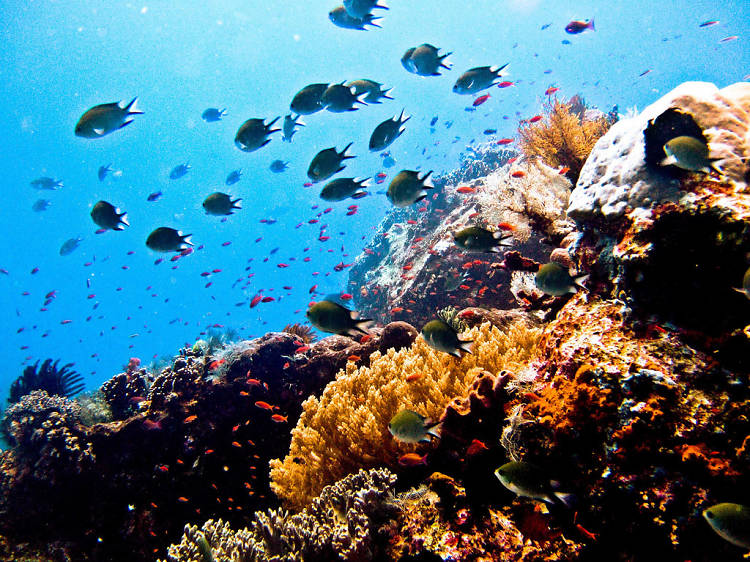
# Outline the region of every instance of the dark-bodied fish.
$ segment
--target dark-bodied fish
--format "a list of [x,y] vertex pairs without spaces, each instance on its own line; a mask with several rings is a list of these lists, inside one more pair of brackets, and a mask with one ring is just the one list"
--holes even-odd
[[353,18],[362,19],[371,13],[373,9],[380,9],[387,10],[389,9],[383,0],[343,0],[343,5],[347,13]]
[[439,432],[435,429],[438,423],[431,422],[421,415],[413,411],[406,409],[402,409],[392,417],[389,423],[389,431],[393,437],[402,442],[416,444],[422,442],[430,442],[432,437],[440,438]]
[[389,185],[387,192],[388,199],[397,207],[406,207],[425,198],[428,195],[426,189],[433,189],[432,185],[426,182],[433,171],[429,171],[420,177],[418,171],[402,170],[393,178]]
[[66,256],[72,253],[79,245],[83,238],[79,237],[71,238],[65,241],[61,246],[59,250],[59,255]]
[[156,191],[158,192],[153,192],[147,196],[147,200],[148,202],[152,202],[156,201],[162,196],[162,192],[160,191]]
[[155,251],[161,252],[182,251],[186,249],[185,244],[189,246],[194,245],[189,241],[190,234],[184,235],[180,231],[167,227],[159,227],[150,233],[146,241],[146,246]]
[[367,30],[366,26],[369,25],[380,28],[381,26],[373,22],[382,18],[373,16],[372,14],[368,14],[361,18],[351,17],[342,4],[329,12],[329,19],[336,26],[347,29],[362,30]]
[[170,180],[175,180],[184,177],[192,167],[189,163],[185,162],[187,163],[180,164],[176,166],[170,171],[169,176]]
[[136,108],[136,97],[132,101],[123,107],[117,102],[97,105],[87,110],[80,118],[75,127],[75,135],[84,138],[99,138],[131,124],[133,120],[131,116],[144,113]]
[[530,463],[522,462],[509,462],[496,469],[495,474],[503,486],[517,495],[543,501],[552,504],[561,504],[570,507],[574,495],[558,491],[559,484],[549,478],[543,470]]
[[112,171],[112,165],[111,163],[106,165],[100,166],[97,172],[97,176],[100,182],[103,182],[106,178],[108,174]]
[[279,116],[266,125],[263,119],[253,118],[249,119],[242,124],[238,130],[235,137],[235,145],[241,150],[247,152],[251,152],[256,150],[269,143],[271,139],[267,137],[273,133],[280,131],[281,129],[271,127],[278,121]]
[[[350,111],[354,111],[359,108],[353,106],[358,103],[364,105],[368,105],[356,95],[356,88],[352,87],[348,87],[342,84],[332,84],[326,89],[321,98],[322,103],[328,111],[340,113]],[[364,93],[359,95],[364,97]]]
[[385,120],[376,127],[371,136],[369,142],[369,151],[379,151],[385,149],[397,139],[406,130],[402,126],[410,119],[410,115],[404,118],[404,111],[402,110],[400,116]]
[[322,150],[313,158],[307,172],[307,176],[314,182],[324,181],[345,168],[341,163],[345,160],[353,158],[355,156],[346,155],[346,152],[353,143],[349,143],[339,154],[334,147]]
[[663,149],[667,157],[660,162],[661,166],[672,165],[687,171],[708,173],[710,170],[722,175],[722,172],[713,165],[719,159],[710,157],[710,150],[707,144],[703,141],[697,138],[690,136],[678,136],[668,141],[663,147]]
[[241,207],[235,204],[242,200],[239,198],[234,200],[227,194],[219,192],[215,192],[206,197],[202,205],[206,213],[210,215],[220,216],[223,215],[231,215],[235,209],[241,209]]
[[594,22],[593,18],[589,20],[574,20],[568,23],[565,28],[565,31],[570,34],[578,34],[583,32],[589,30],[595,31]]
[[450,70],[451,67],[444,62],[444,59],[453,54],[449,52],[443,56],[438,54],[439,49],[427,43],[408,49],[402,57],[401,62],[405,69],[410,72],[423,76],[440,76],[439,69],[444,68]]
[[206,122],[215,122],[220,121],[223,117],[227,115],[226,109],[210,108],[205,109],[200,117]]
[[118,231],[123,230],[123,226],[129,226],[126,217],[127,212],[120,212],[120,209],[105,201],[101,200],[94,205],[90,214],[94,223],[101,228]]
[[358,79],[346,83],[345,86],[355,89],[355,95],[359,96],[364,93],[368,94],[361,100],[369,104],[380,104],[382,99],[387,99],[391,100],[394,99],[387,94],[393,89],[391,88],[383,89],[382,84],[368,79]]
[[507,241],[512,236],[499,230],[493,232],[478,226],[470,226],[453,233],[454,241],[458,246],[467,251],[474,252],[492,252],[496,253],[501,252],[503,247],[511,244]]
[[270,171],[276,173],[280,173],[285,171],[288,167],[288,163],[281,160],[273,160],[269,167]]
[[50,177],[38,177],[30,182],[30,184],[34,189],[41,190],[56,190],[63,187],[63,182]]
[[32,206],[32,210],[35,212],[41,212],[46,210],[51,205],[50,201],[43,199],[38,199],[38,200],[34,202]]
[[361,179],[353,178],[338,178],[327,183],[323,188],[320,194],[321,199],[334,202],[343,200],[350,197],[359,198],[367,194],[365,190],[368,186],[366,183],[370,178]]
[[473,94],[495,85],[499,83],[498,78],[505,76],[502,72],[510,63],[507,63],[500,67],[491,66],[477,67],[471,69],[463,73],[457,80],[453,88],[454,92],[460,94]]
[[282,141],[291,142],[293,136],[296,132],[296,127],[302,127],[306,125],[300,121],[300,115],[287,114],[284,118],[282,129]]
[[332,301],[326,300],[322,300],[309,307],[306,315],[311,324],[322,331],[342,335],[348,335],[355,336],[359,334],[369,334],[366,330],[366,326],[371,320],[358,318],[358,313]]
[[229,186],[239,182],[242,176],[242,172],[241,169],[237,169],[230,172],[227,176],[225,180],[225,184]]
[[440,319],[435,319],[425,324],[422,329],[421,333],[426,343],[431,347],[439,351],[447,353],[457,358],[461,358],[461,352],[467,353],[471,353],[471,341],[462,340],[458,337],[458,333],[451,325]]
[[715,532],[729,542],[739,547],[746,549],[750,549],[750,507],[734,503],[722,503],[711,506],[703,511],[703,516]]
[[313,114],[325,108],[322,102],[322,97],[329,85],[328,83],[314,83],[306,86],[296,93],[290,104],[290,109],[295,113],[299,115],[306,115]]
[[550,262],[540,267],[535,276],[535,281],[536,287],[545,293],[554,296],[562,296],[568,293],[576,293],[579,287],[583,288],[582,284],[588,277],[588,275],[576,275],[571,271],[558,263],[554,262]]

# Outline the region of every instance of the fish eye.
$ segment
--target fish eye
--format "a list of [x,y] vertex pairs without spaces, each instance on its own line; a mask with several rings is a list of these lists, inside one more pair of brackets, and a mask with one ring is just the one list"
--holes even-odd
[[706,517],[710,519],[712,519],[714,518],[714,514],[712,512],[708,511],[706,513]]

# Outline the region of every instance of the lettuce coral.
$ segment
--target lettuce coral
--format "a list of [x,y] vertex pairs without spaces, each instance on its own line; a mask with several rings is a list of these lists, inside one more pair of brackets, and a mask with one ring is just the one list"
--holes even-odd
[[414,451],[416,446],[398,442],[392,438],[388,430],[388,422],[400,409],[407,408],[437,420],[452,399],[466,394],[475,377],[483,371],[498,373],[504,369],[517,370],[533,357],[541,331],[521,323],[514,324],[504,333],[486,323],[467,332],[462,337],[474,341],[472,353],[459,360],[430,348],[421,337],[409,348],[397,352],[391,348],[385,354],[375,353],[370,357],[370,366],[357,368],[351,361],[325,389],[321,398],[312,396],[303,403],[303,413],[292,435],[290,451],[284,460],[271,460],[271,488],[290,508],[300,509],[307,505],[324,487],[361,468],[381,466],[397,467],[400,455]]

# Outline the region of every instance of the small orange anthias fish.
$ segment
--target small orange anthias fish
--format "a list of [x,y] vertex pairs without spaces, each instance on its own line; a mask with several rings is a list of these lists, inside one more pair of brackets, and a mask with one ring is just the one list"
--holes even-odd
[[484,103],[491,97],[490,94],[484,94],[484,95],[477,97],[473,102],[471,106],[476,107]]
[[472,456],[477,454],[483,451],[488,450],[488,447],[481,441],[477,439],[473,439],[466,452],[467,456]]
[[421,456],[416,453],[407,453],[400,456],[398,460],[399,465],[406,467],[411,467],[421,465],[427,465],[426,458],[427,460],[427,453]]

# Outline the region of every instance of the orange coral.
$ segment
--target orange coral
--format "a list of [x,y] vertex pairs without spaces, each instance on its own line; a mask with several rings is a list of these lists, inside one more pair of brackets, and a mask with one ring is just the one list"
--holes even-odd
[[527,157],[538,157],[546,164],[554,168],[563,167],[570,168],[566,175],[575,184],[584,163],[591,152],[596,141],[605,134],[612,124],[604,116],[591,120],[586,118],[584,111],[575,111],[574,103],[572,99],[567,102],[556,99],[552,102],[546,103],[544,109],[544,119],[536,123],[525,123],[519,127],[520,148]]

